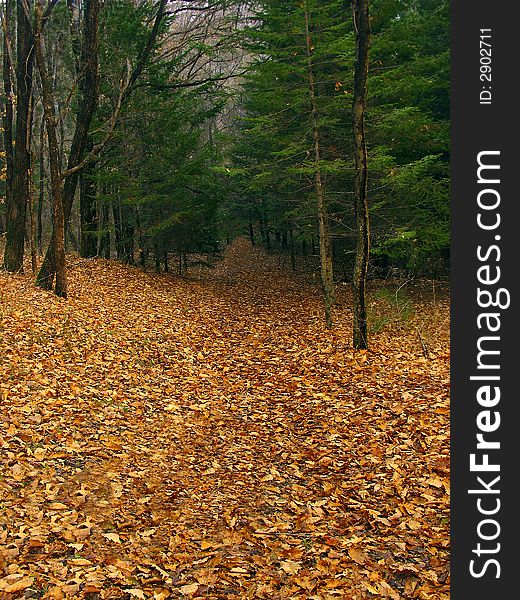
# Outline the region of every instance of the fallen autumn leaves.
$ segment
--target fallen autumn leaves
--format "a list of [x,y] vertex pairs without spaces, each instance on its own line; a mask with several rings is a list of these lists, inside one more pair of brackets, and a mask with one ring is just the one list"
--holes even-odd
[[[185,279],[153,274],[101,260],[79,261],[71,270],[68,302],[33,288],[30,277],[0,274],[0,421],[0,511],[0,598],[216,598],[317,599],[414,598],[438,600],[449,598],[449,362],[447,293],[437,291],[434,303],[422,286],[408,288],[414,314],[387,320],[372,337],[372,350],[355,354],[351,347],[350,294],[344,285],[335,312],[336,327],[330,332],[323,327],[319,291],[311,281],[285,275],[273,258],[239,240],[216,268]],[[371,294],[373,311],[388,311],[378,294]],[[424,340],[428,340],[428,359],[424,355]]]

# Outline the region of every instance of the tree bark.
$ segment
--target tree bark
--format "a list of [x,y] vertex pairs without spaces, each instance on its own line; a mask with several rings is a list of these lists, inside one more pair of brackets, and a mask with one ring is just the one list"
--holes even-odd
[[48,141],[49,157],[52,197],[53,228],[55,237],[54,250],[54,260],[56,277],[55,288],[55,295],[67,298],[66,264],[65,259],[65,226],[62,196],[62,188],[63,180],[61,170],[59,151],[59,146],[56,128],[56,112],[52,81],[48,70],[42,33],[43,27],[43,5],[42,0],[36,0],[35,13],[36,20],[34,34],[34,43],[36,58],[42,86],[42,101]]
[[11,42],[12,38],[11,18],[13,5],[12,0],[6,0],[4,9],[3,30],[3,82],[5,98],[4,102],[3,119],[3,132],[5,153],[6,171],[6,181],[5,185],[6,193],[6,208],[5,212],[6,218],[6,227],[8,218],[9,208],[12,198],[14,170],[13,124],[14,116],[13,97],[14,95],[12,83],[13,73],[12,56],[11,52],[12,48]]
[[368,57],[370,37],[369,16],[369,0],[353,0],[352,4],[353,14],[353,23],[356,36],[356,51],[354,81],[353,122],[355,165],[356,169],[355,180],[355,215],[357,239],[356,256],[353,279],[354,307],[353,344],[355,349],[368,349],[368,343],[366,303],[365,301],[369,250],[368,177],[367,154],[364,117],[366,105],[368,68]]
[[[34,213],[36,194],[32,167],[29,172],[29,193],[28,204],[29,214],[30,244],[31,266],[33,275],[35,275],[37,270],[37,259],[36,236],[35,213]],[[35,156],[31,141],[32,139],[32,135],[34,108],[34,99],[31,95],[30,110],[30,118],[28,123],[27,140],[27,146],[31,159],[31,164],[34,168],[35,160]]]
[[314,73],[312,55],[312,42],[310,34],[310,29],[308,5],[306,0],[304,8],[307,60],[307,66],[311,107],[311,117],[315,170],[315,184],[316,188],[320,254],[321,274],[324,298],[324,304],[326,323],[328,328],[332,327],[331,307],[334,302],[334,289],[332,256],[328,222],[320,164],[321,157],[320,148],[318,113],[315,89]]
[[32,27],[25,10],[24,3],[31,9],[31,0],[17,0],[17,50],[16,73],[17,96],[16,115],[16,128],[13,165],[12,195],[9,204],[6,241],[4,256],[4,265],[7,271],[15,272],[23,270],[26,213],[30,194],[29,183],[31,159],[27,143],[29,128],[31,104],[34,54],[33,50],[34,42]]
[[43,115],[40,126],[39,149],[39,189],[37,211],[37,240],[38,252],[41,257],[43,250],[42,238],[43,234],[43,210],[44,200],[45,178],[45,159],[44,155],[45,123],[45,119]]
[[34,184],[31,177],[30,184],[30,197],[28,207],[29,205],[30,231],[30,242],[31,264],[32,271],[33,275],[36,275],[37,269],[37,251],[36,228],[35,216],[34,207],[36,196]]
[[135,228],[134,224],[135,212],[128,205],[121,203],[120,207],[122,239],[123,261],[126,264],[134,264],[134,252],[135,242],[134,238],[135,234]]

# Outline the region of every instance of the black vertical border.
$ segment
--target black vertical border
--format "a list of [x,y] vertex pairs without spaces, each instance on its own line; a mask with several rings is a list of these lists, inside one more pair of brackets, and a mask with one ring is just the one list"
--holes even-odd
[[[520,424],[518,409],[520,398],[517,381],[520,377],[520,340],[518,336],[518,288],[520,249],[520,225],[515,218],[520,207],[520,101],[516,91],[520,73],[520,30],[517,3],[451,0],[451,128],[452,132],[451,155],[452,238],[451,279],[452,300],[451,323],[451,599],[456,600],[495,600],[520,598],[517,578],[520,573],[520,493],[515,490],[520,479]],[[499,405],[501,424],[495,438],[501,441],[501,450],[490,452],[490,457],[501,462],[500,487],[501,509],[495,517],[501,527],[500,537],[494,542],[481,541],[477,534],[478,522],[485,518],[476,508],[477,496],[467,493],[475,487],[477,473],[470,473],[469,455],[476,452],[477,414],[481,410],[475,398],[480,384],[469,379],[477,373],[477,315],[487,309],[479,309],[477,303],[477,268],[483,264],[477,260],[477,245],[486,247],[494,243],[495,234],[500,235],[501,262],[488,261],[501,268],[501,281],[497,287],[507,288],[511,294],[511,306],[501,311],[500,350],[501,400]],[[477,224],[477,196],[482,187],[477,184],[477,156],[480,151],[500,150],[500,205],[501,223],[498,230],[490,232],[480,230]],[[500,562],[500,577],[496,578],[496,568],[489,567],[481,578],[470,575],[469,565],[479,542],[486,548],[500,542],[500,552],[486,555]],[[480,29],[492,29],[492,80],[490,84],[480,80]],[[492,104],[480,104],[479,95],[485,85],[491,85]],[[482,554],[478,564],[482,567],[486,559]]]

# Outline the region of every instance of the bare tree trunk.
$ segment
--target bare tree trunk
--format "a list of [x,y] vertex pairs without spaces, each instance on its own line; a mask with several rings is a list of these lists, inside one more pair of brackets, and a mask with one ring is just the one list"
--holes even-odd
[[62,186],[63,180],[61,172],[58,138],[56,128],[56,110],[51,77],[48,71],[42,34],[43,24],[43,0],[36,0],[35,13],[36,19],[34,35],[34,45],[36,57],[42,88],[42,100],[48,140],[50,171],[51,179],[53,220],[55,241],[54,246],[54,262],[56,269],[55,294],[62,297],[67,298],[66,264],[65,259],[65,225],[62,198]]
[[42,120],[40,125],[39,150],[39,189],[37,211],[37,242],[38,252],[41,257],[43,250],[42,238],[43,232],[43,210],[44,200],[45,178],[45,160],[44,156],[45,122],[44,116],[42,116]]
[[13,124],[14,117],[13,96],[14,96],[12,82],[13,75],[12,56],[12,32],[11,21],[13,4],[11,0],[6,0],[4,9],[3,28],[3,81],[5,97],[3,111],[3,132],[5,153],[6,171],[6,181],[5,185],[6,193],[6,228],[7,226],[9,209],[12,198],[14,170]]
[[334,302],[334,289],[332,256],[328,223],[320,165],[320,148],[318,114],[315,89],[312,54],[313,47],[310,32],[308,4],[305,0],[304,10],[308,76],[311,107],[311,118],[313,139],[315,170],[315,181],[317,200],[321,275],[324,297],[324,303],[326,323],[328,328],[332,327],[331,307]]
[[31,262],[32,272],[34,276],[37,271],[37,250],[36,231],[35,214],[34,207],[36,196],[34,183],[31,177],[30,184],[29,213],[30,223],[30,242]]
[[17,91],[16,120],[16,130],[14,150],[14,168],[12,184],[12,196],[9,202],[6,243],[4,255],[4,265],[6,270],[14,272],[23,270],[26,211],[29,198],[30,156],[27,144],[31,105],[33,64],[34,55],[33,48],[34,41],[31,24],[25,10],[24,3],[30,9],[32,0],[17,0],[17,62],[16,69]]
[[[28,204],[29,214],[30,244],[31,266],[33,275],[35,275],[37,270],[36,230],[35,225],[35,218],[34,209],[36,197],[32,167],[29,172],[29,193]],[[30,108],[30,118],[28,123],[27,138],[27,146],[31,159],[31,165],[34,166],[35,162],[35,157],[31,142],[32,138],[32,134],[34,110],[34,99],[31,95]]]
[[368,56],[370,36],[369,17],[369,0],[353,0],[352,4],[353,12],[353,22],[356,35],[356,54],[354,79],[353,124],[356,173],[355,178],[355,212],[357,240],[356,256],[353,279],[354,301],[354,313],[353,344],[356,349],[368,349],[367,318],[365,299],[367,270],[369,255],[368,179],[367,154],[364,120],[366,103],[368,66]]

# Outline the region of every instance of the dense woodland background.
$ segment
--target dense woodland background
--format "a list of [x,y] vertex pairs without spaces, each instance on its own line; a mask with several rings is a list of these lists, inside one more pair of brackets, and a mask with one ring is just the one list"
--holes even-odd
[[[179,2],[69,0],[41,5],[42,51],[48,77],[58,165],[63,179],[63,201],[67,249],[86,257],[101,256],[156,269],[186,271],[193,254],[217,252],[236,235],[247,234],[253,243],[288,252],[292,269],[297,269],[297,257],[317,257],[319,243],[315,175],[320,172],[336,280],[351,281],[355,251],[354,188],[355,170],[352,122],[355,50],[355,35],[349,2],[330,0],[243,2],[190,0]],[[365,119],[368,150],[372,275],[407,274],[438,277],[447,273],[449,253],[449,3],[426,0],[372,0],[370,10],[371,32],[367,108]],[[3,41],[3,136],[0,228],[9,231],[4,263],[8,271],[20,270],[24,253],[32,253],[35,272],[49,243],[53,226],[50,155],[42,101],[42,81],[31,39],[39,25],[33,1],[2,3]],[[312,70],[309,75],[305,17],[311,42]],[[317,161],[313,147],[313,127],[318,129],[320,153]],[[309,77],[314,78],[314,106],[309,99]],[[44,267],[39,274],[40,285],[49,276]]]

